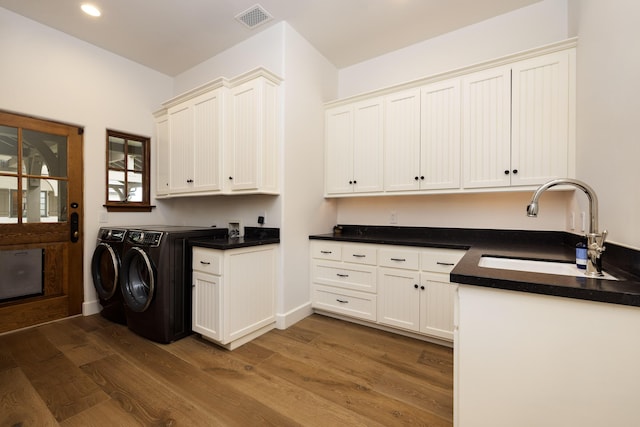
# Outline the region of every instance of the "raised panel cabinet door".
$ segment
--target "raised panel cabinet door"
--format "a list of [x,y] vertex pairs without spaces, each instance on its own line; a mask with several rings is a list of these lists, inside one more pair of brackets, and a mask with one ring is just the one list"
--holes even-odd
[[562,51],[515,63],[512,69],[512,185],[539,185],[551,179],[569,176],[568,171],[569,123],[570,119],[569,103],[570,89],[570,52]]
[[222,326],[222,277],[195,271],[193,272],[192,305],[192,330],[214,340],[221,341],[223,337]]
[[263,112],[260,106],[262,93],[259,81],[251,81],[230,89],[230,110],[229,143],[226,148],[229,155],[227,179],[231,190],[250,190],[258,188],[258,177],[262,171],[258,170],[261,166],[258,159],[262,158],[262,151],[263,147],[259,140],[263,137],[262,121],[259,115]]
[[193,100],[194,128],[194,181],[193,186],[195,191],[206,191],[221,190],[222,162],[221,156],[222,152],[224,109],[224,93],[222,88],[200,96]]
[[156,195],[160,196],[169,194],[169,174],[170,170],[169,151],[169,124],[168,117],[166,114],[161,116],[156,117],[156,160],[157,170]]
[[421,285],[425,288],[421,290],[420,300],[421,304],[420,332],[443,339],[449,340],[453,340],[454,324],[454,308],[457,285],[450,283],[447,275],[439,274],[429,274],[421,273]]
[[510,67],[505,66],[474,73],[463,78],[462,82],[463,116],[463,187],[468,188],[493,187],[509,186],[511,173],[510,158],[510,101],[511,71]]
[[378,308],[378,323],[401,328],[413,331],[419,331],[420,313],[420,304],[419,273],[405,270],[386,268],[378,268],[378,296],[377,300]]
[[193,110],[188,104],[182,104],[168,110],[169,119],[169,144],[170,148],[169,169],[169,185],[171,193],[178,193],[191,191],[193,179]]
[[326,152],[325,177],[325,192],[328,194],[341,194],[353,192],[353,105],[347,105],[328,109],[325,113],[325,148]]
[[353,167],[353,184],[354,192],[376,192],[383,191],[383,98],[375,98],[370,100],[357,103],[354,107],[353,114],[354,118]]
[[461,134],[460,79],[453,79],[429,85],[421,89],[421,135],[420,158],[420,189],[450,189],[460,187],[460,156]]
[[384,146],[384,190],[389,191],[419,190],[421,177],[420,170],[420,89],[418,88],[392,94],[385,97]]

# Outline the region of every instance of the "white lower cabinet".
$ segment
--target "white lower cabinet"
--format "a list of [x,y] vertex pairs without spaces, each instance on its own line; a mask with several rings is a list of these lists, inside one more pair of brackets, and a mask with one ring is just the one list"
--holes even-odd
[[277,245],[266,245],[226,250],[219,250],[197,247],[193,247],[193,295],[192,330],[206,338],[226,348],[231,350],[272,329],[275,325],[275,297]]
[[341,315],[452,342],[454,329],[453,314],[457,285],[449,283],[449,273],[464,254],[465,250],[426,248],[411,248],[399,246],[312,241],[311,246],[311,265],[312,307],[317,310]]

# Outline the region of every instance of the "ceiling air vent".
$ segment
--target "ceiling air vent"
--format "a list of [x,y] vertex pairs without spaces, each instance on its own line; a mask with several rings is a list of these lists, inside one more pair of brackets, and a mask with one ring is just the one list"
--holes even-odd
[[258,3],[250,8],[243,12],[235,16],[235,18],[249,28],[254,28],[264,23],[269,21],[274,18],[262,7]]

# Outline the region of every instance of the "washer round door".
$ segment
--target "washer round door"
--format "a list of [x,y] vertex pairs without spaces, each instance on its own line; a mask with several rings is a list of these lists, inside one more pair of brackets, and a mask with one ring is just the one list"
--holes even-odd
[[155,286],[156,272],[153,264],[144,250],[138,247],[133,247],[126,252],[123,258],[121,269],[121,285],[124,302],[128,308],[135,312],[143,312],[148,308],[154,296],[155,290]]
[[91,264],[91,268],[94,286],[99,296],[102,300],[108,300],[114,296],[118,287],[120,266],[120,260],[118,255],[111,245],[104,243],[99,243],[93,253]]

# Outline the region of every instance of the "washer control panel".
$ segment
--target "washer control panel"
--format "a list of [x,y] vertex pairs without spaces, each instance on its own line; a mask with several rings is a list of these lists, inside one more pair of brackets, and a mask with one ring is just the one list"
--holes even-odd
[[146,246],[155,247],[159,246],[163,236],[163,232],[154,231],[128,230],[126,241],[130,243],[142,246]]

